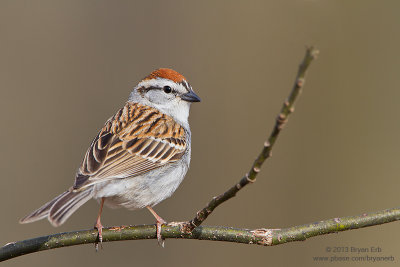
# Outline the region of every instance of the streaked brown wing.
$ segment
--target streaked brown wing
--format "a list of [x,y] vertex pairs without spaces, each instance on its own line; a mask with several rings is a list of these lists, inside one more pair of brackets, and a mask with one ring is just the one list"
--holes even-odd
[[135,103],[127,103],[118,113],[108,120],[103,128],[93,141],[85,156],[77,175],[73,189],[77,189],[105,179],[123,178],[136,176],[157,168],[165,164],[174,162],[180,159],[186,150],[186,134],[182,126],[177,123],[170,117],[164,114],[159,113],[156,109]]

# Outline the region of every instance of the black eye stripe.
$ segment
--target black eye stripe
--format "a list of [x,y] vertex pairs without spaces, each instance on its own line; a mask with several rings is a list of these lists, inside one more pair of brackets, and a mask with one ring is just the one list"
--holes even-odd
[[174,88],[170,86],[167,85],[162,87],[157,86],[153,86],[145,87],[143,86],[137,89],[141,94],[146,93],[151,90],[163,90],[166,94],[172,93],[176,94],[176,92]]
[[146,89],[149,90],[158,89],[159,90],[163,88],[161,87],[151,86]]
[[144,87],[145,86],[138,88],[138,91],[145,92],[147,92],[151,90],[161,90],[164,88],[162,87],[158,87],[156,86]]

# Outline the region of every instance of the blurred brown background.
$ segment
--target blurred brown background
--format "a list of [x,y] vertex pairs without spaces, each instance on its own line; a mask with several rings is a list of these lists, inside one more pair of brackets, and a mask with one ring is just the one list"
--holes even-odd
[[[19,225],[18,220],[72,185],[75,172],[91,140],[104,123],[126,100],[132,87],[148,73],[157,67],[171,67],[184,74],[202,99],[202,103],[193,105],[190,119],[193,133],[192,165],[187,177],[174,195],[156,207],[156,211],[168,221],[188,220],[215,195],[221,193],[240,179],[248,169],[270,131],[282,103],[293,83],[298,64],[303,57],[306,45],[314,45],[322,51],[318,60],[311,66],[304,91],[296,105],[296,110],[275,146],[272,157],[264,166],[255,184],[244,189],[239,195],[216,210],[205,224],[252,228],[282,228],[331,218],[358,214],[398,206],[400,129],[399,114],[400,17],[398,1],[91,1],[0,1],[0,115],[1,121],[0,244],[58,232],[92,228],[99,206],[93,199],[81,208],[58,230],[44,220],[30,225]],[[261,266],[322,266],[313,257],[335,255],[325,251],[326,247],[345,246],[362,248],[381,247],[382,251],[368,256],[395,256],[395,262],[379,263],[374,266],[393,266],[400,261],[399,222],[385,225],[314,238],[307,241],[271,247],[265,247],[206,241],[166,240],[166,248],[161,249],[155,240],[105,243],[102,251],[96,254],[93,245],[77,246],[32,254],[7,261],[6,266],[182,266],[246,266],[251,264]],[[105,209],[102,222],[107,226],[155,223],[152,215],[146,210],[133,212]],[[347,262],[348,265],[362,265],[366,263]],[[331,263],[330,266],[340,266],[344,263]]]

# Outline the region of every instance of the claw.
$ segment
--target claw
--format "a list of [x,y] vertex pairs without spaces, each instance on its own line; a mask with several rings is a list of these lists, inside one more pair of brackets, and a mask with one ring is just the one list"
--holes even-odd
[[157,236],[158,244],[162,247],[164,247],[164,242],[165,244],[163,237],[162,239],[161,232],[162,226],[163,224],[167,224],[167,222],[162,219],[160,220],[162,221],[158,221],[158,219],[156,225],[157,230],[156,233],[157,231]]
[[98,245],[100,242],[100,246],[102,250],[103,249],[103,245],[102,244],[103,240],[103,236],[102,235],[103,231],[102,231],[104,227],[103,226],[101,223],[100,217],[102,212],[102,210],[104,203],[104,202],[105,199],[103,197],[100,204],[100,208],[99,212],[94,228],[96,228],[98,231],[98,241],[95,242],[95,248],[97,253],[98,249]]
[[162,226],[163,224],[167,224],[167,222],[163,219],[149,206],[147,206],[148,209],[153,215],[156,219],[157,220],[156,225],[156,229],[158,244],[162,247],[164,247],[164,240],[161,234]]
[[99,219],[96,223],[95,227],[98,231],[98,241],[95,242],[95,248],[97,253],[99,245],[100,242],[100,246],[102,250],[103,248],[103,244],[102,246],[103,239],[102,232],[104,231],[102,231],[104,227],[102,225]]

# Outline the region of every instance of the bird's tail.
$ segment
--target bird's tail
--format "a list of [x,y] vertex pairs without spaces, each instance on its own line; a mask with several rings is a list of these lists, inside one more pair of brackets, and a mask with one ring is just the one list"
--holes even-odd
[[23,218],[18,222],[22,223],[29,223],[46,218],[47,217],[51,224],[56,227],[62,224],[82,205],[92,198],[92,188],[89,188],[83,191],[75,192],[67,191],[61,194],[41,207],[30,214]]

